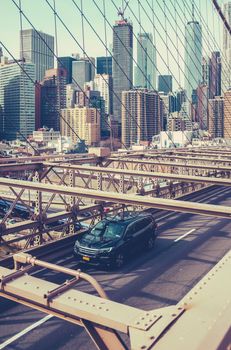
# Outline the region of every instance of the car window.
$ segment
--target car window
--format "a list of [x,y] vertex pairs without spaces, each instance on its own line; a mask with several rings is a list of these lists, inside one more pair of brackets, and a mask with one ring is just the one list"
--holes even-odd
[[143,223],[143,227],[145,227],[149,225],[151,223],[152,219],[150,217],[146,217],[148,218],[144,218],[142,221]]
[[150,224],[151,220],[150,218],[144,218],[140,220],[135,223],[135,228],[137,232],[143,229],[144,229]]
[[133,223],[132,225],[131,223],[127,229],[126,234],[126,238],[127,236],[131,236],[136,232],[135,228],[135,224]]
[[120,223],[106,221],[102,221],[98,223],[97,223],[91,231],[91,235],[98,236],[96,237],[100,237],[103,239],[111,239],[121,237],[124,231],[124,225],[118,224]]
[[124,231],[124,226],[117,223],[109,223],[106,227],[104,234],[104,238],[108,239],[111,238],[117,237],[121,237]]

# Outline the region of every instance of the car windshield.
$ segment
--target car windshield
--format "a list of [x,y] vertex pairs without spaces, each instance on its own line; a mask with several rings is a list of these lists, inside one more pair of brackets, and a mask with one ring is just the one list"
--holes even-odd
[[121,237],[124,231],[125,227],[124,225],[119,223],[107,221],[101,221],[91,230],[90,234],[101,238],[99,239],[106,240],[112,240]]

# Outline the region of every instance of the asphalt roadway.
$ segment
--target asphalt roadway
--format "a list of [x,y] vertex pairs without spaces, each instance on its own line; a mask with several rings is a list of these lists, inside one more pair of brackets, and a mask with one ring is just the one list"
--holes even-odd
[[[227,219],[220,219],[196,215],[176,213],[169,213],[163,212],[158,220],[158,231],[159,235],[156,242],[156,247],[150,252],[141,253],[130,261],[119,271],[107,271],[81,265],[82,270],[94,276],[101,284],[112,300],[123,303],[146,310],[154,309],[175,304],[231,249],[231,221]],[[15,350],[71,350],[75,349],[86,350],[96,349],[86,332],[80,327],[47,315],[13,302],[0,298],[0,349]],[[231,189],[226,187],[213,187],[195,196],[193,200],[212,204],[231,205]],[[80,268],[70,251],[54,256],[49,256],[46,260],[74,269]],[[36,272],[35,276],[57,283],[61,283],[66,280],[67,276],[52,271],[42,270]],[[86,283],[78,284],[78,289],[88,292],[93,292]]]

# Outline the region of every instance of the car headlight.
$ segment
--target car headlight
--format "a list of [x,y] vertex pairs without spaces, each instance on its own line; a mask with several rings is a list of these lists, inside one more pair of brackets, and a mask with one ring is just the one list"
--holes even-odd
[[108,253],[112,251],[113,247],[108,247],[110,248],[104,248],[99,250],[100,253]]

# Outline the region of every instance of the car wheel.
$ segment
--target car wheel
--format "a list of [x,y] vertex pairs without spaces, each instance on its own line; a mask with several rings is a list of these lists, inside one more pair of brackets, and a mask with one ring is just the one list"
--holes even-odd
[[149,250],[153,249],[153,248],[155,244],[155,237],[154,236],[150,236],[148,239],[147,244],[147,249]]
[[125,260],[124,255],[125,254],[119,253],[115,256],[114,260],[114,264],[112,265],[116,268],[121,268],[124,264]]

